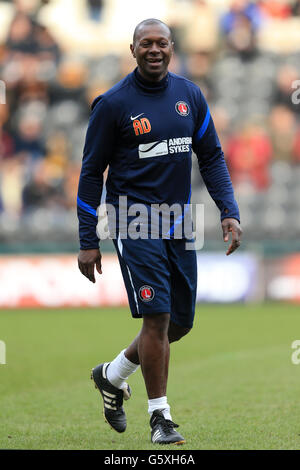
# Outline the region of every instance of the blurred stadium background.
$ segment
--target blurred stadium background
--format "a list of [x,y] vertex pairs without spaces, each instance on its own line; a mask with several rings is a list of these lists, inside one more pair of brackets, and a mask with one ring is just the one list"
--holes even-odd
[[129,52],[133,29],[138,22],[148,17],[156,17],[171,25],[176,48],[170,70],[189,78],[201,87],[210,105],[234,185],[241,212],[244,240],[240,251],[229,258],[225,257],[218,211],[207,193],[196,166],[193,171],[193,202],[205,203],[205,245],[199,256],[199,301],[218,302],[277,300],[300,301],[300,91],[300,11],[300,0],[264,0],[253,2],[245,0],[154,0],[150,2],[127,0],[0,0],[0,76],[6,92],[0,108],[0,307],[125,305],[126,297],[120,272],[110,241],[103,242],[103,278],[94,285],[81,276],[77,268],[78,234],[76,211],[76,194],[86,128],[92,99],[110,87],[133,69],[135,64]]
[[299,377],[300,349],[294,352],[296,362],[291,362],[294,340],[299,337],[300,265],[300,104],[300,0],[269,0],[253,2],[245,0],[22,0],[0,1],[0,405],[0,448],[51,449],[150,449],[146,393],[141,372],[129,378],[135,395],[126,405],[130,432],[117,436],[99,417],[99,397],[89,381],[89,370],[100,361],[110,360],[138,331],[141,322],[130,322],[125,290],[111,241],[102,242],[103,274],[94,285],[81,275],[77,267],[78,235],[76,196],[84,140],[92,99],[110,87],[135,67],[128,48],[135,25],[147,17],[157,17],[171,25],[176,45],[171,70],[187,77],[199,84],[207,98],[220,136],[240,207],[244,235],[241,249],[226,258],[217,209],[204,187],[196,164],[193,170],[193,201],[205,204],[205,246],[199,253],[198,309],[192,333],[172,348],[168,395],[174,414],[188,440],[185,449],[299,449]]

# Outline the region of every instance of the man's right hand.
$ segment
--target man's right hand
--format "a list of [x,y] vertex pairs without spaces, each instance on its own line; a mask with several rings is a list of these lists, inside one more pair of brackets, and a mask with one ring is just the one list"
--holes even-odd
[[95,283],[94,268],[96,264],[96,268],[99,274],[102,274],[101,265],[101,254],[99,249],[91,249],[89,250],[80,250],[78,257],[78,265],[79,269],[84,276],[88,278],[91,282]]

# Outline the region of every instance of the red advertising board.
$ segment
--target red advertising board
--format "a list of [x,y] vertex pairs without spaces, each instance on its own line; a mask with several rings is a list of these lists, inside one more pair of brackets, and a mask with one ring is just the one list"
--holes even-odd
[[118,261],[115,255],[103,255],[103,273],[100,281],[100,275],[96,273],[96,284],[92,283],[80,273],[77,264],[77,257],[73,255],[47,255],[41,256],[0,257],[0,307],[24,307],[41,306],[46,307],[123,305],[127,304],[127,298]]

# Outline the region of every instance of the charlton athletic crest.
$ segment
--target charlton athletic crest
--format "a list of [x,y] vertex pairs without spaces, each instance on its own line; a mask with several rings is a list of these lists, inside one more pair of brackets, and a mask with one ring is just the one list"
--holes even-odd
[[140,288],[139,293],[140,299],[145,302],[147,302],[151,301],[154,297],[155,293],[153,288],[152,287],[148,285],[145,285]]
[[175,106],[175,108],[178,114],[180,114],[182,116],[188,116],[189,112],[189,107],[187,103],[183,101],[178,101]]

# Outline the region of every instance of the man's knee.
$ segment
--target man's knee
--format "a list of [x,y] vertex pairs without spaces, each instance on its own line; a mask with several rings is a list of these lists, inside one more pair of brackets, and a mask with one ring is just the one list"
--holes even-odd
[[170,344],[171,343],[180,340],[180,339],[191,331],[191,328],[183,327],[171,322],[170,320],[170,322],[168,332],[168,336]]
[[169,326],[170,315],[168,314],[154,314],[152,315],[144,315],[143,318],[143,325],[142,329],[147,332],[150,333],[160,336],[164,336],[167,335]]

